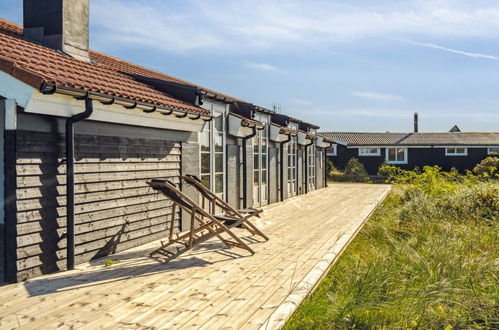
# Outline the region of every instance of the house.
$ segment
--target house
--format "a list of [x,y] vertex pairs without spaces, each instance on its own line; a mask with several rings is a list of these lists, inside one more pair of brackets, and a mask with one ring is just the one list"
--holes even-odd
[[355,156],[365,167],[369,174],[375,175],[379,167],[384,163],[395,165],[411,171],[415,167],[421,168],[427,165],[438,165],[447,171],[454,167],[461,172],[472,170],[474,166],[489,155],[499,152],[499,132],[454,132],[432,133],[372,133],[350,132],[329,132],[322,134],[334,140],[333,146],[328,150],[327,157],[332,160],[333,164],[340,169],[344,169],[349,160]]
[[[332,140],[317,134],[317,127],[210,89],[106,55],[89,49],[88,0],[24,0],[24,28],[0,18],[0,123],[3,151],[0,161],[0,194],[4,202],[0,212],[0,255],[5,259],[0,264],[0,276],[13,283],[42,274],[72,268],[77,264],[143,244],[163,237],[173,211],[170,203],[146,185],[146,180],[160,178],[179,183],[181,175],[194,174],[200,177],[203,183],[233,205],[239,207],[259,206],[280,201],[291,196],[325,186],[325,149],[331,146]],[[190,222],[177,211],[177,231],[187,230]],[[199,199],[196,190],[183,184],[180,188],[189,196]]]

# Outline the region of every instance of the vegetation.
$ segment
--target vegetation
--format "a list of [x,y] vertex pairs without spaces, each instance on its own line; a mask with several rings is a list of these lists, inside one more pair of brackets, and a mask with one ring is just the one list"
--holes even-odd
[[332,172],[330,172],[330,179],[334,181],[343,182],[370,182],[370,178],[364,166],[357,158],[353,157],[349,161],[346,166],[344,172],[340,172],[334,168]]
[[426,167],[421,171],[400,171],[395,168],[384,167],[383,172],[397,185],[335,265],[313,295],[304,302],[286,325],[286,329],[377,328],[428,329],[499,328],[499,182],[495,180],[483,180],[485,176],[460,175],[456,172],[442,173],[438,167]]
[[105,267],[110,267],[116,264],[118,264],[122,261],[118,260],[106,259],[105,263]]
[[499,178],[499,157],[497,156],[492,156],[488,157],[478,164],[477,164],[473,170],[473,172],[477,175],[484,177],[495,178]]

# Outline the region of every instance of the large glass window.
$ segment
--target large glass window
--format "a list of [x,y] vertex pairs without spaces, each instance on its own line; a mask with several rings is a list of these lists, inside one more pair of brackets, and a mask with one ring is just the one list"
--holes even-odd
[[407,149],[405,148],[387,148],[387,152],[386,159],[389,164],[406,164],[407,162]]
[[268,179],[268,130],[267,126],[262,130],[258,130],[257,135],[253,138],[254,168],[254,204],[258,206],[262,205],[267,204],[268,200],[267,191],[268,187],[267,183]]
[[380,148],[359,148],[359,156],[380,156]]
[[467,148],[459,147],[451,148],[446,148],[446,153],[445,151],[446,156],[466,156],[467,154]]
[[291,138],[291,140],[288,144],[287,152],[288,156],[288,171],[287,175],[288,181],[287,179],[288,186],[287,184],[288,197],[296,195],[296,180],[297,152],[297,136]]
[[308,183],[308,190],[310,191],[315,189],[316,163],[316,151],[315,144],[312,144],[312,145],[308,147],[308,156],[307,154],[308,160],[308,179],[307,177]]
[[204,129],[200,134],[201,168],[201,179],[203,184],[218,195],[219,197],[224,198],[225,184],[225,176],[224,172],[225,162],[224,148],[225,142],[225,105],[214,104],[207,102],[202,106],[210,110],[211,110],[214,117],[212,121],[206,123]]

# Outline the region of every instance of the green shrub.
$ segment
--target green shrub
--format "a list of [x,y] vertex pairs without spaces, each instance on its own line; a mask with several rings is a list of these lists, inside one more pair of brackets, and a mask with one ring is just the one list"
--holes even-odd
[[332,173],[333,172],[337,171],[336,167],[335,167],[333,162],[332,160],[328,158],[326,161],[326,172],[329,177]]
[[345,176],[357,179],[354,181],[363,182],[367,182],[369,181],[369,177],[367,171],[366,171],[364,166],[357,158],[353,157],[349,161],[346,166],[344,172]]
[[487,178],[499,178],[499,157],[495,156],[490,156],[481,161],[480,163],[476,165],[473,171],[476,175]]

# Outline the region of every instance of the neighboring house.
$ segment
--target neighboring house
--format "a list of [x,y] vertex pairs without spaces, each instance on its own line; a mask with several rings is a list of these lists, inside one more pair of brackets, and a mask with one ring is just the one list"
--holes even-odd
[[[179,183],[181,174],[194,174],[200,177],[204,184],[236,207],[260,206],[325,186],[325,149],[331,146],[332,140],[317,134],[318,127],[171,76],[93,51],[88,48],[88,0],[24,0],[24,28],[0,18],[0,142],[4,151],[0,160],[0,194],[4,204],[0,211],[0,242],[5,260],[0,265],[0,280],[5,271],[5,281],[15,282],[41,274],[73,267],[80,263],[164,237],[172,211],[171,204],[145,184],[146,180],[160,178]],[[187,230],[190,222],[177,212],[177,231]],[[191,187],[182,184],[182,190],[193,198],[200,198]]]
[[333,161],[334,165],[340,169],[344,169],[349,160],[354,157],[363,163],[368,173],[372,175],[376,174],[380,166],[384,163],[392,164],[405,169],[421,168],[426,165],[437,165],[446,170],[455,168],[462,172],[466,170],[472,170],[476,164],[491,154],[499,152],[499,132],[459,132],[456,126],[452,132],[436,133],[370,133],[348,132],[334,132],[320,133],[334,140],[334,145],[327,151],[327,157]]

